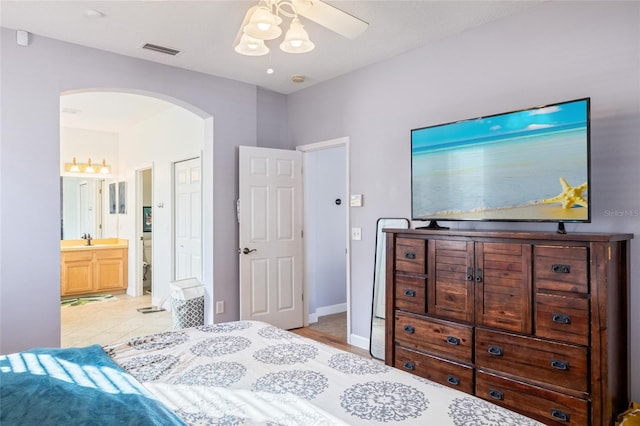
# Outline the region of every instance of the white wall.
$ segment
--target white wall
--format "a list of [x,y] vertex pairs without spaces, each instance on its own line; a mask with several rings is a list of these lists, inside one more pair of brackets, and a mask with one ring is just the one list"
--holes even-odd
[[137,252],[134,248],[139,236],[137,232],[138,221],[141,217],[141,211],[133,210],[136,206],[136,171],[153,166],[153,253],[152,274],[155,280],[153,290],[154,304],[160,305],[169,299],[169,284],[172,280],[172,253],[173,249],[172,224],[173,201],[172,196],[172,166],[174,162],[201,156],[204,147],[205,123],[202,118],[182,108],[176,106],[162,112],[125,130],[120,134],[119,155],[119,180],[127,182],[127,202],[129,209],[125,215],[119,215],[120,230],[118,237],[127,239],[130,243],[129,258],[129,293],[133,294],[133,285],[136,281],[135,265],[142,264],[142,259],[136,256]]
[[[215,316],[216,322],[238,319],[239,307],[237,281],[237,229],[234,206],[237,195],[237,145],[255,146],[258,129],[256,116],[257,90],[255,86],[70,44],[34,35],[28,47],[16,46],[15,31],[2,28],[0,35],[0,123],[0,253],[2,260],[0,268],[0,354],[38,346],[58,346],[60,342],[59,223],[60,94],[73,90],[100,89],[129,91],[144,94],[153,94],[162,99],[174,101],[196,113],[205,120],[204,171],[204,278],[206,293],[206,320],[211,322],[213,315],[210,302],[215,291],[217,300],[225,300],[227,308],[225,314]],[[47,214],[31,209],[34,205],[42,206]],[[38,268],[33,268],[33,258],[38,259]],[[32,169],[24,168],[25,164],[33,165]]]
[[[590,193],[593,203],[593,223],[566,226],[569,232],[615,232],[636,233],[631,252],[630,327],[630,347],[632,398],[640,398],[640,217],[612,217],[607,211],[640,211],[640,175],[637,171],[640,157],[640,2],[544,2],[525,13],[490,23],[361,70],[289,95],[288,104],[290,143],[294,146],[345,136],[350,136],[351,193],[364,193],[365,207],[351,210],[351,226],[363,227],[363,241],[352,241],[352,334],[369,336],[375,241],[375,225],[377,217],[410,217],[410,129],[588,96],[592,102],[592,184]],[[525,229],[555,231],[555,224],[448,223],[449,226],[464,228]]]

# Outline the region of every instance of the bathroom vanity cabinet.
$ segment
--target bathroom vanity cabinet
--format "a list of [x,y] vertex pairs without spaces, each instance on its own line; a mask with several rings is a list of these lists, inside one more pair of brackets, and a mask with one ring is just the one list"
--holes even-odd
[[128,284],[128,246],[121,244],[102,244],[94,246],[73,246],[61,248],[61,297],[111,292],[126,291]]

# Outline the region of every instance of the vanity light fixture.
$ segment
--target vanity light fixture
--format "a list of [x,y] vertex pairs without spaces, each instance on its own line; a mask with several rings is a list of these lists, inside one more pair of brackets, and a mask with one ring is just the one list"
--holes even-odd
[[72,173],[81,173],[94,174],[98,172],[102,174],[109,174],[111,171],[110,166],[106,164],[106,160],[103,159],[100,167],[99,168],[93,165],[91,159],[89,158],[86,163],[77,163],[76,157],[73,157],[72,163],[65,163],[64,171]]
[[95,170],[93,166],[90,157],[84,171],[86,173],[95,173]]

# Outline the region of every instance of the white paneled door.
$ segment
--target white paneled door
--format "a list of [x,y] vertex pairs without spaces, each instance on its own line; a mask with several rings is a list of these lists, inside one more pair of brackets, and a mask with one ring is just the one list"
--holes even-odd
[[244,320],[257,320],[264,321],[285,329],[302,327],[304,311],[302,294],[303,286],[302,210],[303,202],[302,185],[301,152],[296,151],[249,147],[239,147],[239,190],[240,298],[240,318]]
[[174,163],[174,190],[175,246],[175,280],[179,280],[194,277],[202,281],[202,203],[202,170],[200,158],[198,158]]

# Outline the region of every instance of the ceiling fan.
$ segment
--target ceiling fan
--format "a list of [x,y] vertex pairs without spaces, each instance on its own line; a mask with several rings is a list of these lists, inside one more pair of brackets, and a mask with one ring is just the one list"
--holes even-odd
[[247,12],[234,42],[234,48],[237,53],[249,56],[259,56],[267,54],[270,50],[266,45],[265,41],[277,39],[282,33],[280,25],[283,21],[282,17],[291,18],[291,23],[280,46],[283,51],[290,53],[303,53],[311,51],[315,46],[311,41],[298,16],[301,16],[317,23],[347,38],[352,39],[362,34],[368,27],[368,23],[320,0],[259,0],[258,4],[251,7]]

